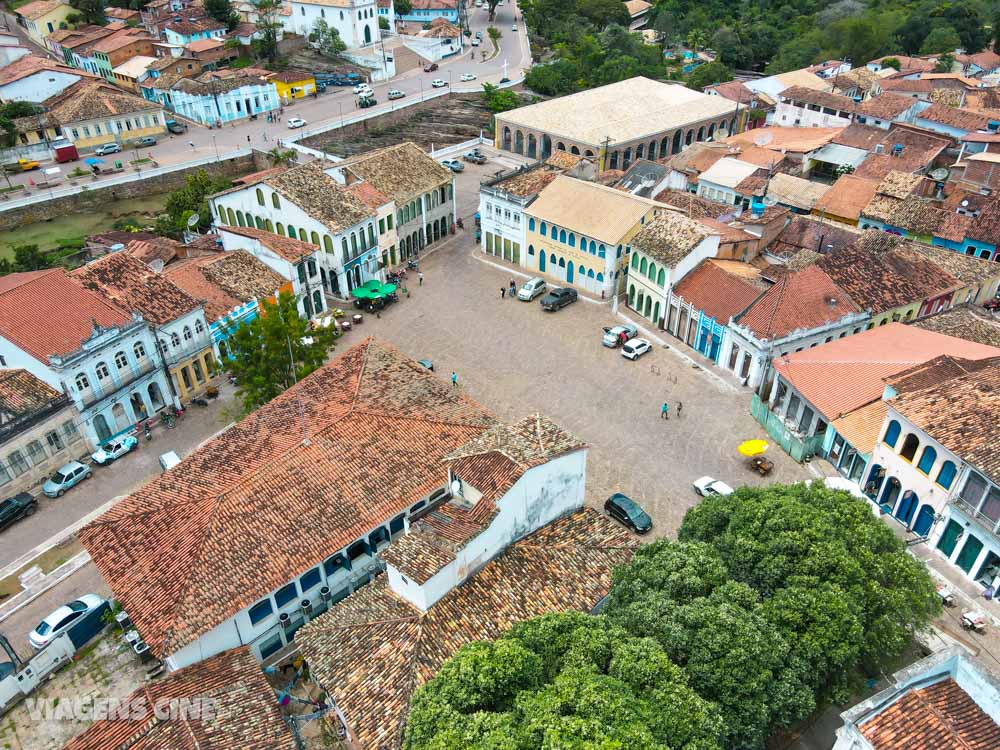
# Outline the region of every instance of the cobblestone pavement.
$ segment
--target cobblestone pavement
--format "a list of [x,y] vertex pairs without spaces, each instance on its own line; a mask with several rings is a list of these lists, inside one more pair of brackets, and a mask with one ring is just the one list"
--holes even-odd
[[[459,216],[468,217],[467,228],[422,258],[423,287],[411,273],[408,285],[411,297],[384,311],[379,319],[366,315],[364,324],[341,340],[342,349],[371,334],[383,338],[413,358],[430,358],[442,379],[457,371],[461,387],[504,420],[513,420],[535,412],[544,413],[586,441],[590,447],[587,486],[588,503],[600,505],[612,491],[622,491],[639,501],[654,518],[655,533],[674,535],[686,510],[698,500],[690,482],[707,474],[735,486],[773,482],[795,482],[815,476],[780,450],[770,452],[776,470],[766,480],[751,472],[735,449],[742,440],[767,437],[749,412],[750,393],[723,383],[672,349],[656,348],[637,362],[626,361],[618,351],[600,346],[601,327],[615,323],[608,305],[585,299],[556,313],[544,313],[538,304],[500,298],[500,287],[510,281],[511,273],[485,261],[475,245],[472,230],[479,175],[497,170],[493,164],[459,177]],[[670,402],[670,421],[660,419],[660,404]],[[683,402],[683,417],[675,416],[677,402]]]

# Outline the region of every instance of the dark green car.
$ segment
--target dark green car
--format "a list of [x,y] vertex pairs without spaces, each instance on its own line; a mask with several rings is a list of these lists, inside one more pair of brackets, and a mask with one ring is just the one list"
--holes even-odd
[[37,508],[37,500],[28,493],[20,493],[12,497],[0,502],[0,529],[5,528],[23,517],[29,516],[33,514]]
[[604,508],[606,513],[627,527],[632,529],[639,534],[648,533],[652,528],[652,519],[640,506],[627,496],[621,493],[614,493],[606,502]]

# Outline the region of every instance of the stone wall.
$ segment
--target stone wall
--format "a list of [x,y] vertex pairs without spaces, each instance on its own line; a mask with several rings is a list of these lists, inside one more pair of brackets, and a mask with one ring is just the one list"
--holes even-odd
[[72,195],[39,201],[30,205],[0,212],[0,231],[6,231],[27,224],[44,221],[54,216],[85,212],[104,207],[111,201],[150,196],[170,192],[184,186],[187,174],[201,170],[210,173],[234,178],[270,166],[263,154],[255,151],[252,155],[205,164],[108,187],[91,187],[86,179],[79,182],[80,191]]

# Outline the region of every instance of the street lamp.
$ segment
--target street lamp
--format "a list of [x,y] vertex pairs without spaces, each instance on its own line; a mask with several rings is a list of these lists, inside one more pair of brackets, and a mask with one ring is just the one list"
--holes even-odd
[[220,159],[217,142],[216,137],[216,136],[213,132],[212,136],[213,144],[216,156],[217,161],[221,160]]

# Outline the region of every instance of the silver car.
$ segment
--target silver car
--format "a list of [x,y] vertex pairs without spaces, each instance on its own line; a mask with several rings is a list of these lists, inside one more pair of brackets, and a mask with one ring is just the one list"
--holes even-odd
[[541,277],[535,277],[525,282],[517,292],[517,298],[522,301],[531,301],[546,291],[546,282]]
[[604,334],[602,338],[602,345],[609,348],[615,348],[623,343],[621,339],[622,333],[626,334],[626,340],[629,340],[637,336],[638,330],[636,326],[632,324],[623,324],[616,326],[603,328]]

